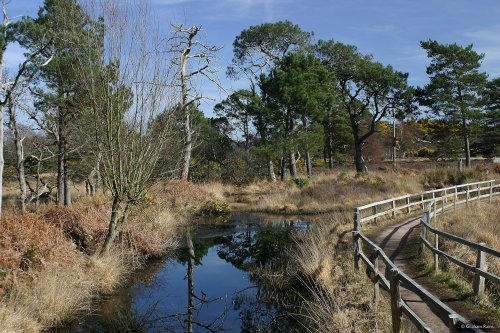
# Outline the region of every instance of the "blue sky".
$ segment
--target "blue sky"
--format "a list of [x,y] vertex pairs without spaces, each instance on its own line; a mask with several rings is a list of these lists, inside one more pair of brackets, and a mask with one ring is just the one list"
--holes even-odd
[[[225,76],[225,70],[232,58],[232,42],[239,33],[250,26],[287,19],[298,25],[305,31],[314,31],[316,39],[330,39],[356,45],[361,52],[373,55],[375,60],[392,65],[398,70],[410,73],[409,80],[412,85],[424,85],[428,79],[424,69],[428,63],[425,52],[419,47],[419,41],[431,38],[443,43],[474,44],[474,49],[486,54],[482,68],[491,78],[500,76],[500,0],[318,0],[151,0],[154,12],[164,24],[164,28],[167,33],[170,28],[169,22],[204,26],[203,38],[209,44],[223,46],[218,63],[220,68],[220,78],[223,85],[229,91],[246,87],[246,82],[230,82]],[[43,1],[37,0],[30,1],[13,0],[8,8],[10,17],[21,15],[35,15]],[[16,67],[22,53],[18,47],[7,49],[6,60],[8,67]],[[215,87],[204,84],[201,88],[203,95],[219,100],[226,95]],[[207,100],[201,107],[209,116],[215,102]]]

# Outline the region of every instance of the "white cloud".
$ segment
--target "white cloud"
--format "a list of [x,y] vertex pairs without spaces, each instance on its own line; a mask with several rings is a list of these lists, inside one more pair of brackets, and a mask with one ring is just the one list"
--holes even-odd
[[204,0],[153,0],[153,4],[161,6],[166,6],[173,7],[180,6],[184,7],[191,6],[196,6],[199,11],[202,12],[203,18],[212,21],[223,21],[227,22],[232,21],[237,21],[243,19],[255,17],[264,17],[268,21],[273,21],[275,12],[276,6],[280,4],[290,3],[294,0],[220,0],[216,1]]
[[500,25],[495,25],[488,28],[475,31],[471,32],[466,32],[463,36],[477,40],[483,41],[489,43],[500,43]]

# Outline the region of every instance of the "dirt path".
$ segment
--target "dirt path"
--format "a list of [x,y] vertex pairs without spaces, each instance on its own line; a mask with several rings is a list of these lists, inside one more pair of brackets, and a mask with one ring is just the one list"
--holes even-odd
[[[418,256],[420,243],[418,236],[420,232],[419,223],[419,218],[413,218],[402,223],[388,227],[370,237],[377,245],[381,247],[397,267],[455,311],[470,321],[480,325],[487,323],[478,312],[473,309],[471,305],[466,303],[452,295],[428,280],[426,276],[422,275],[413,264],[415,257]],[[440,318],[433,313],[418,295],[402,287],[401,294],[402,298],[406,301],[409,306],[424,322],[428,323],[433,332],[449,332],[449,328],[442,322]],[[500,329],[482,329],[486,332],[500,332]],[[418,332],[414,328],[410,332]],[[464,328],[463,332],[469,331]]]

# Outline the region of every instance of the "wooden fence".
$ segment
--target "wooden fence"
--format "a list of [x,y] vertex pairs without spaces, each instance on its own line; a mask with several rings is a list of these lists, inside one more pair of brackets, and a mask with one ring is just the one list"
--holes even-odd
[[[500,277],[488,272],[487,269],[485,254],[491,255],[500,259],[500,252],[492,248],[485,245],[485,243],[477,243],[440,230],[431,226],[431,219],[437,215],[436,203],[431,203],[428,209],[424,214],[421,220],[422,230],[420,237],[422,244],[422,250],[429,249],[434,255],[434,270],[439,271],[439,256],[444,257],[453,263],[473,273],[474,277],[473,288],[475,296],[483,296],[485,288],[485,279],[496,284],[500,284]],[[472,265],[463,261],[458,258],[454,257],[439,249],[439,241],[440,237],[457,243],[465,245],[471,249],[477,251],[476,264]],[[430,242],[427,237],[428,232],[434,234],[434,247]]]
[[[391,304],[393,333],[400,333],[402,317],[404,313],[420,332],[432,332],[428,325],[414,313],[405,301],[401,298],[400,291],[401,286],[417,294],[438,317],[448,325],[450,332],[459,332],[459,327],[464,325],[474,332],[484,332],[477,328],[417,283],[396,267],[382,249],[375,244],[363,234],[361,228],[363,223],[375,222],[379,219],[385,217],[394,217],[399,213],[407,214],[420,210],[424,212],[424,219],[427,224],[423,229],[436,232],[444,237],[442,231],[438,231],[429,224],[432,217],[436,218],[438,211],[442,213],[451,208],[455,209],[459,205],[467,205],[473,201],[487,200],[491,201],[493,197],[500,194],[500,182],[496,180],[490,180],[402,196],[381,201],[355,208],[354,213],[354,267],[359,270],[361,262],[365,264],[374,284],[374,297],[376,302],[379,297],[381,287],[390,294]],[[478,285],[484,289],[484,277],[493,280],[497,277],[487,272],[484,266],[474,267],[474,272],[479,276]],[[491,248],[478,244],[478,254],[491,253]],[[380,260],[385,264],[385,273],[380,268]],[[426,206],[432,208],[433,212],[424,210]],[[426,230],[421,239],[426,241]],[[484,259],[478,259],[479,264],[484,263]],[[368,252],[374,254],[369,256]],[[440,251],[436,245],[436,250]]]

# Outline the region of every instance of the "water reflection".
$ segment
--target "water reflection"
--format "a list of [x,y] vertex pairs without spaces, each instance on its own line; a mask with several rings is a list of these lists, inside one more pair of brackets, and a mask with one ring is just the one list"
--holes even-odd
[[267,222],[253,216],[241,215],[216,227],[210,223],[201,223],[184,234],[184,247],[177,252],[174,258],[158,264],[131,287],[126,289],[123,293],[104,302],[101,311],[82,323],[78,323],[58,332],[244,332],[289,332],[294,330],[295,323],[290,320],[277,300],[284,299],[284,295],[277,295],[262,281],[251,276],[250,272],[256,268],[279,266],[284,252],[295,235],[305,232],[311,225],[299,220],[272,220]]

